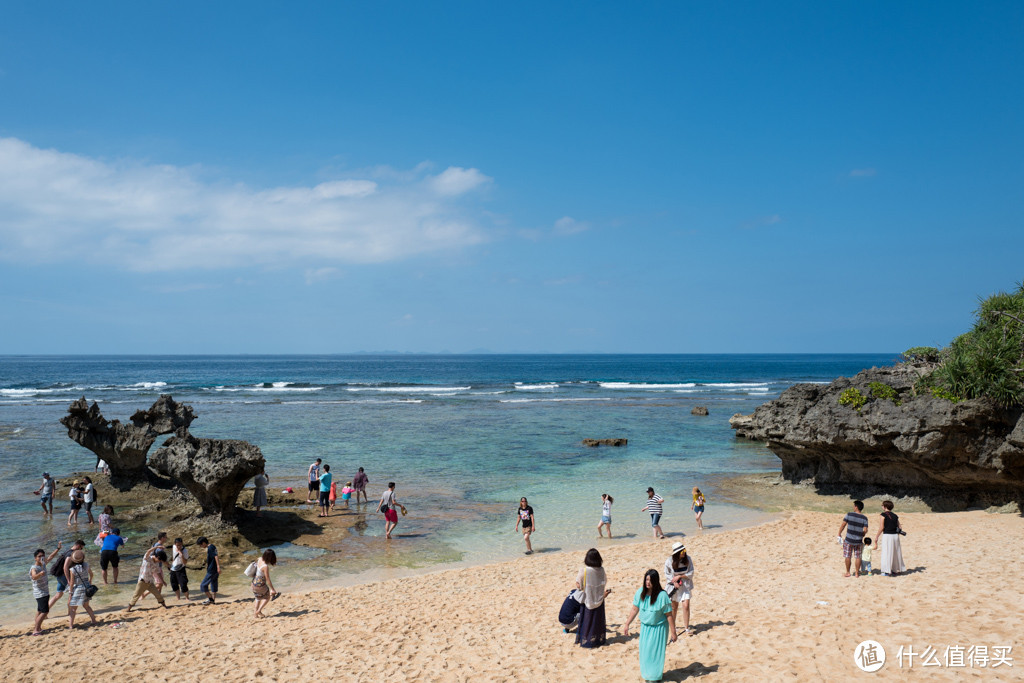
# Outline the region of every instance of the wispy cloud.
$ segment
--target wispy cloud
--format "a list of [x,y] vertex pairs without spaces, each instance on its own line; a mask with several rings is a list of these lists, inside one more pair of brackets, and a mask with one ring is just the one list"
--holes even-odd
[[876,175],[876,169],[872,168],[862,168],[858,169],[852,169],[849,173],[849,177],[872,177]]
[[329,280],[336,276],[340,272],[337,268],[331,267],[322,267],[324,268],[312,269],[306,269],[304,275],[304,280],[307,285],[311,285]]
[[493,180],[477,169],[452,167],[433,175],[424,163],[412,171],[390,173],[381,168],[361,178],[341,178],[306,187],[251,188],[241,184],[205,181],[193,170],[167,165],[102,161],[78,155],[38,148],[17,138],[0,138],[0,259],[29,262],[87,261],[138,271],[161,271],[253,265],[305,267],[307,281],[328,276],[330,264],[387,262],[429,252],[480,244],[488,239],[486,216],[474,206],[474,194]]
[[784,221],[780,214],[770,214],[742,223],[740,227],[747,229],[753,229],[775,225]]
[[556,221],[554,225],[554,234],[560,236],[567,236],[577,234],[587,230],[591,227],[588,223],[579,221],[569,216],[564,216]]

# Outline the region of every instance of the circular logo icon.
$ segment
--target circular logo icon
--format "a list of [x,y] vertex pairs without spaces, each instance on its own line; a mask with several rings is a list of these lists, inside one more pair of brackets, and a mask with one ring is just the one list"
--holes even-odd
[[872,673],[881,669],[884,664],[886,656],[884,649],[881,644],[873,640],[865,640],[856,647],[854,654],[854,660],[857,667],[866,672]]

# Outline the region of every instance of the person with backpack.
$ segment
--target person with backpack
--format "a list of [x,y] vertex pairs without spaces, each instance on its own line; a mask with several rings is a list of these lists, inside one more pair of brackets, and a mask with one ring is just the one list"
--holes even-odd
[[50,600],[48,607],[51,609],[67,590],[70,581],[69,572],[71,564],[71,557],[74,552],[78,550],[84,551],[85,544],[84,540],[79,539],[74,542],[70,550],[59,557],[50,570],[50,574],[57,579],[57,591]]
[[84,480],[86,484],[84,490],[84,505],[87,515],[89,525],[93,525],[95,520],[91,511],[92,508],[97,499],[96,489],[90,477],[86,476]]

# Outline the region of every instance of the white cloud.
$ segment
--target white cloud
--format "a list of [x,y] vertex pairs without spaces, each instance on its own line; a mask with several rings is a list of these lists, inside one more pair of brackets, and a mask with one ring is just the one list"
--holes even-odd
[[556,221],[554,225],[554,234],[561,236],[566,236],[580,233],[589,229],[590,225],[587,223],[578,221],[568,216],[564,216]]
[[450,167],[435,177],[431,181],[434,189],[439,195],[454,196],[463,194],[490,182],[493,180],[474,168],[466,169],[458,167]]
[[167,165],[101,161],[73,154],[41,149],[15,138],[0,138],[0,259],[29,262],[85,261],[140,271],[158,271],[239,266],[307,266],[306,281],[324,278],[329,264],[387,262],[438,250],[464,247],[486,242],[485,218],[468,193],[493,181],[476,169],[450,168],[432,176],[426,163],[409,172],[376,172],[375,179],[351,178],[333,180],[310,187],[251,188],[244,185],[203,181],[193,170]]
[[872,177],[876,175],[876,169],[872,168],[863,168],[859,169],[854,169],[849,172],[849,177]]
[[331,279],[340,272],[337,268],[329,267],[322,267],[324,268],[312,269],[306,269],[304,275],[305,282],[307,285],[311,285]]

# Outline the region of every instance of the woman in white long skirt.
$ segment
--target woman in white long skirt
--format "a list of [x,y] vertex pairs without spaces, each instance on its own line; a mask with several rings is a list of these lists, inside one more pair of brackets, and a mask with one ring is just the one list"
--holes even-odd
[[881,517],[880,532],[876,535],[875,542],[879,550],[880,557],[879,568],[883,576],[898,575],[906,570],[902,556],[900,538],[903,533],[899,518],[893,511],[894,504],[887,500],[882,502],[883,511]]

